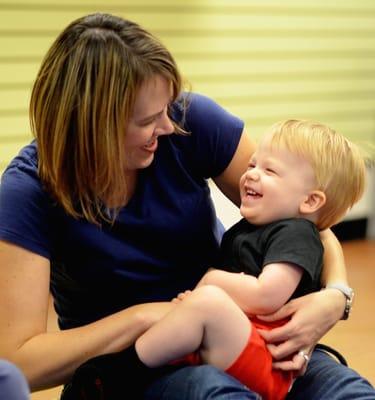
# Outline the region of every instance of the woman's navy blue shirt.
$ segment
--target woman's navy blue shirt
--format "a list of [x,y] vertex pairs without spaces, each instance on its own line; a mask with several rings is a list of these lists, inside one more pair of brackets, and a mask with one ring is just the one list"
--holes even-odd
[[[60,206],[56,205],[42,187],[37,170],[37,145],[35,141],[23,148],[17,157],[9,164],[2,177],[0,187],[0,239],[13,243],[49,259],[51,263],[51,290],[53,294],[60,327],[65,329],[86,324],[129,306],[144,302],[170,300],[179,292],[194,286],[208,267],[216,264],[223,228],[217,219],[206,180],[221,174],[229,164],[236,150],[243,128],[243,122],[206,97],[196,94],[191,94],[183,126],[190,135],[172,135],[159,137],[159,146],[152,164],[147,168],[139,171],[136,192],[128,204],[122,209],[113,225],[104,225],[100,228],[82,219],[78,220],[67,215]],[[181,119],[181,109],[176,103],[172,109],[173,119]]]

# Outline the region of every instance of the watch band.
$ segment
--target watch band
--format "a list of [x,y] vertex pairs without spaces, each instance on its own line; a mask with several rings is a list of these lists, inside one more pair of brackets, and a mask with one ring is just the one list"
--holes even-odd
[[354,293],[353,289],[346,285],[342,283],[334,283],[326,285],[326,289],[330,288],[339,290],[345,296],[346,300],[345,307],[343,315],[341,319],[343,320],[347,320],[348,319],[352,309],[353,301],[354,297]]

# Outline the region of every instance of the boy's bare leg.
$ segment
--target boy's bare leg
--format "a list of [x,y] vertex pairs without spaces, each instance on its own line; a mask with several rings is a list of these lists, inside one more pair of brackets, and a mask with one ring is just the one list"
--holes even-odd
[[136,350],[141,361],[150,367],[160,366],[191,353],[199,349],[202,362],[211,364],[223,370],[229,367],[242,351],[248,342],[251,331],[251,324],[248,318],[232,299],[220,288],[207,285],[196,289],[163,318],[142,335],[136,342]]

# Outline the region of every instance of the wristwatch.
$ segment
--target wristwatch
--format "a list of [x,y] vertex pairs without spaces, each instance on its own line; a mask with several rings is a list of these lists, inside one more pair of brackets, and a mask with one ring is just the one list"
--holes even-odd
[[346,285],[342,283],[333,283],[331,284],[327,284],[326,289],[330,288],[339,290],[345,296],[346,300],[345,308],[344,311],[343,315],[341,319],[346,321],[349,317],[352,308],[354,296],[354,292],[353,289]]

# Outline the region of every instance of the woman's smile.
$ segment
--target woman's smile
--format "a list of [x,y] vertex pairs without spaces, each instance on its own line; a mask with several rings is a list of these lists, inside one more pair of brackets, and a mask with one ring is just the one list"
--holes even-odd
[[147,144],[142,147],[142,149],[148,152],[154,153],[157,149],[158,145],[158,141],[157,138],[152,138]]

